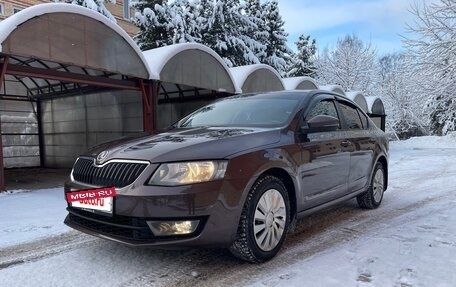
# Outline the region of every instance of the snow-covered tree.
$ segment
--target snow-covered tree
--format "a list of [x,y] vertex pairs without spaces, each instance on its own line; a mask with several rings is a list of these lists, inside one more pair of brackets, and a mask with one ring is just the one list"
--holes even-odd
[[286,45],[287,34],[283,28],[284,23],[279,13],[277,1],[267,2],[262,5],[260,0],[149,0],[138,0],[134,5],[136,12],[133,20],[140,30],[139,34],[136,38],[140,46],[144,50],[168,45],[176,43],[191,42],[197,42],[207,45],[221,56],[229,67],[260,63],[265,63],[271,65],[283,74],[290,62],[290,56],[293,52]]
[[416,69],[423,74],[423,81],[416,85],[420,85],[421,93],[428,95],[428,100],[426,106],[430,115],[431,125],[431,130],[437,134],[446,134],[447,132],[456,130],[456,28],[456,0],[439,0],[441,1],[426,4],[423,0],[421,5],[417,3],[413,5],[411,10],[415,17],[414,23],[408,25],[408,30],[412,35],[404,41],[408,51],[416,60]]
[[136,38],[136,39],[142,50],[146,50],[169,45],[173,43],[174,34],[172,30],[170,31],[169,24],[169,9],[167,0],[140,0],[134,4],[134,8],[138,11],[134,14],[133,23],[141,30]]
[[317,79],[324,84],[338,84],[347,91],[361,91],[365,96],[373,95],[375,91],[375,84],[378,72],[377,71],[376,51],[370,43],[366,44],[355,35],[347,35],[343,38],[338,40],[335,49],[330,51],[327,47],[319,56],[316,61],[317,73]]
[[246,31],[253,40],[257,42],[254,47],[254,51],[255,55],[258,59],[262,59],[266,57],[266,45],[268,41],[269,34],[267,30],[265,19],[266,19],[266,10],[263,9],[260,0],[246,0],[244,9],[246,15],[254,25],[249,26],[249,29]]
[[285,22],[283,21],[279,11],[278,3],[276,0],[272,0],[263,4],[262,8],[263,8],[265,17],[266,31],[268,35],[265,45],[266,45],[266,54],[264,57],[260,57],[260,61],[273,67],[281,74],[285,75],[287,68],[291,62],[291,56],[294,52],[287,46],[287,39],[288,33],[285,32],[284,27]]
[[400,53],[385,55],[379,61],[379,65],[380,77],[379,81],[378,92],[384,102],[387,116],[387,126],[391,129],[401,138],[406,138],[411,136],[422,135],[426,133],[427,119],[423,103],[426,94],[421,92],[417,84],[420,80],[421,75],[416,73],[413,68],[414,64],[414,59],[406,54]]
[[249,30],[256,28],[255,24],[242,12],[244,8],[241,4],[239,0],[214,0],[213,11],[208,20],[208,27],[203,36],[203,43],[211,48],[221,56],[229,67],[260,63],[254,52],[257,47],[257,42],[249,36]]
[[287,77],[306,76],[315,77],[315,71],[314,58],[317,52],[316,41],[315,39],[310,40],[310,36],[300,35],[298,41],[295,42],[298,51],[292,57],[292,62],[287,73]]
[[168,24],[167,29],[172,32],[173,39],[172,43],[200,42],[201,40],[200,28],[197,21],[196,16],[198,13],[198,1],[184,0],[176,0],[169,4],[168,17]]
[[72,4],[78,5],[89,8],[90,9],[96,11],[100,13],[109,19],[114,22],[116,22],[116,21],[114,17],[108,9],[106,8],[105,3],[110,3],[115,4],[117,0],[65,0],[61,2],[68,2]]

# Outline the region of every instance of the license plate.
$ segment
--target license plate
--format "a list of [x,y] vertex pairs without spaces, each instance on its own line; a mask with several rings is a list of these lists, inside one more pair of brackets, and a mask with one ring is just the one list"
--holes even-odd
[[108,198],[88,199],[72,202],[70,203],[72,207],[84,209],[89,210],[95,210],[110,213],[112,213],[113,208],[113,197],[106,197]]
[[113,199],[116,194],[114,186],[113,187],[105,188],[77,191],[73,191],[67,194],[67,200],[72,207],[86,210],[91,211],[98,211],[112,214],[113,210]]

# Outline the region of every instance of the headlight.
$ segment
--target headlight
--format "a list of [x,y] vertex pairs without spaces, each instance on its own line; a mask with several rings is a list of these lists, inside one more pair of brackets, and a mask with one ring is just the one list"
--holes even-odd
[[157,185],[172,186],[206,182],[223,178],[225,174],[227,166],[227,161],[199,161],[197,162],[167,163],[161,165],[154,173],[149,182],[150,185]]

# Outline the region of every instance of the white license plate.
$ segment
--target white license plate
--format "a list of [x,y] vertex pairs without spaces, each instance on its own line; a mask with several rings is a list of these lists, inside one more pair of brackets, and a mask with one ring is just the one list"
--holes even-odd
[[91,210],[95,210],[104,212],[108,213],[112,213],[113,207],[113,197],[104,197],[106,198],[87,199],[71,202],[71,206],[77,208],[85,209],[90,211]]

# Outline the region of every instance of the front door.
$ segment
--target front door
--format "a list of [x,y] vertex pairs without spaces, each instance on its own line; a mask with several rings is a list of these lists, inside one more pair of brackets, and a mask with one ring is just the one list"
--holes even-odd
[[[308,133],[300,144],[302,157],[302,163],[299,170],[301,182],[301,189],[303,195],[301,205],[301,211],[341,197],[347,193],[348,182],[350,161],[350,145],[346,141],[346,132],[341,130],[339,126],[339,129],[332,131]],[[325,99],[316,103],[305,118],[305,122],[318,115],[327,115],[339,118],[334,101]]]

